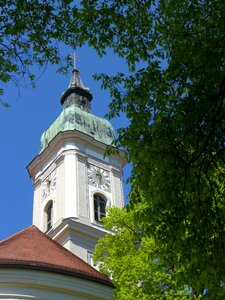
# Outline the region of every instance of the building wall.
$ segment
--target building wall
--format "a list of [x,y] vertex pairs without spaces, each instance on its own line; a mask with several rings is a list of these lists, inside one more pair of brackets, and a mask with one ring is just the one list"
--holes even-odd
[[[122,177],[122,169],[124,161],[122,152],[118,154],[109,156],[105,155],[106,145],[92,139],[92,137],[76,131],[71,132],[62,132],[54,138],[50,144],[28,167],[29,172],[34,180],[34,193],[33,224],[57,241],[86,262],[89,260],[88,255],[93,252],[94,248],[99,238],[104,236],[101,222],[95,220],[94,207],[94,195],[97,194],[106,200],[106,207],[115,206],[121,208],[124,206],[124,201]],[[107,185],[100,184],[96,184],[91,176],[93,169],[100,170],[107,179]],[[58,237],[57,228],[64,220],[69,218],[74,221],[74,225],[67,230],[61,230],[60,237]],[[51,201],[53,205],[52,220],[52,229],[47,231],[47,215],[46,210]],[[79,227],[78,223],[82,224],[86,226],[84,230],[80,231],[74,227]],[[100,233],[91,238],[93,233],[92,228]],[[93,247],[86,247],[90,239],[93,243]],[[80,241],[82,237],[82,244]],[[78,232],[79,238],[77,237]]]
[[104,284],[80,278],[74,276],[51,272],[48,272],[36,270],[16,269],[8,269],[0,268],[0,299],[28,299],[67,300],[107,300],[112,298],[113,288]]
[[[124,204],[123,193],[121,157],[104,157],[105,147],[97,149],[90,144],[85,146],[78,142],[71,141],[64,144],[61,143],[54,148],[46,149],[49,153],[42,161],[39,159],[34,176],[34,196],[33,219],[33,224],[46,233],[45,210],[46,206],[51,200],[53,203],[53,227],[65,218],[79,218],[80,222],[90,225],[95,222],[94,218],[93,197],[95,193],[102,194],[107,201],[107,206],[114,206],[122,208]],[[88,177],[88,170],[92,166],[98,167],[105,172],[110,179],[110,187],[106,189],[93,185]]]

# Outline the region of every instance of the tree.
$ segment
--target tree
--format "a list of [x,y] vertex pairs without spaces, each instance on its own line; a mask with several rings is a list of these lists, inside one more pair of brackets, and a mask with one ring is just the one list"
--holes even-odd
[[146,299],[165,299],[172,300],[176,299],[183,300],[192,299],[192,291],[187,286],[179,285],[176,280],[176,275],[177,271],[171,266],[166,266],[161,263],[157,256],[157,248],[153,238],[142,236],[141,228],[134,218],[134,212],[141,208],[140,204],[134,210],[127,212],[126,209],[122,210],[115,208],[111,208],[108,212],[108,216],[103,219],[104,227],[112,232],[107,234],[98,243],[95,249],[94,258],[98,265],[101,271],[110,276],[116,287],[114,298],[121,300]]
[[[66,71],[71,62],[70,56],[61,57],[59,45],[61,41],[75,47],[72,32],[73,25],[71,17],[76,8],[71,6],[72,0],[62,1],[49,0],[43,1],[40,0],[24,1],[5,0],[1,2],[0,13],[1,26],[0,33],[0,83],[1,81],[0,95],[4,94],[4,85],[11,81],[17,86],[27,84],[35,85],[35,73],[32,66],[36,64],[42,69],[46,68],[48,63],[59,64],[59,71],[63,72]],[[1,103],[6,106],[9,104],[1,99]]]
[[166,265],[173,265],[181,271],[177,276],[178,280],[191,286],[196,297],[204,291],[204,296],[213,299],[224,299],[225,266],[224,259],[225,239],[224,235],[225,215],[224,190],[224,142],[225,138],[224,109],[225,81],[225,47],[224,42],[225,30],[224,21],[225,5],[223,1],[191,0],[174,1],[170,0],[147,1],[90,1],[83,1],[78,13],[77,26],[80,30],[77,36],[81,42],[87,42],[102,56],[108,47],[125,59],[129,68],[129,74],[118,73],[114,77],[102,73],[95,78],[102,80],[102,87],[110,89],[112,100],[108,116],[113,117],[125,113],[130,122],[128,127],[120,129],[117,144],[125,149],[128,161],[133,163],[131,179],[131,210],[137,201],[145,204],[143,209],[135,214],[142,226],[145,236],[154,239],[160,261]]

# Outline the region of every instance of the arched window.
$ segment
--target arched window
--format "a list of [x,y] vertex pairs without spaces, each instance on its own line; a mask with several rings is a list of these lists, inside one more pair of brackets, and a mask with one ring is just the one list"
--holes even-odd
[[46,221],[46,231],[48,231],[52,228],[53,222],[53,202],[51,201],[46,207],[45,211],[46,215],[45,213]]
[[95,194],[94,197],[94,215],[95,221],[101,222],[101,219],[106,216],[106,200],[101,196],[97,194]]

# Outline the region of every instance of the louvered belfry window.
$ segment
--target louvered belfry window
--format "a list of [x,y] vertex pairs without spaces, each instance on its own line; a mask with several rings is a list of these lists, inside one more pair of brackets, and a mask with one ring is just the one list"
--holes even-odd
[[106,200],[101,196],[97,194],[95,195],[94,196],[94,213],[95,221],[100,222],[101,222],[101,219],[106,216]]

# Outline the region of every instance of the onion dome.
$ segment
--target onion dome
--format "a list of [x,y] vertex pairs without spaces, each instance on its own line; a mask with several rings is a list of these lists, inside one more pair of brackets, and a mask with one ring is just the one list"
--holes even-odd
[[75,130],[79,131],[89,136],[98,141],[107,145],[111,145],[114,139],[114,131],[112,125],[106,120],[102,118],[96,116],[91,113],[91,101],[93,97],[90,91],[90,89],[85,87],[82,82],[79,71],[75,68],[72,73],[72,77],[70,81],[68,89],[64,92],[60,100],[63,108],[62,112],[52,125],[42,134],[41,140],[40,153],[44,151],[48,146],[55,136],[60,132]]

